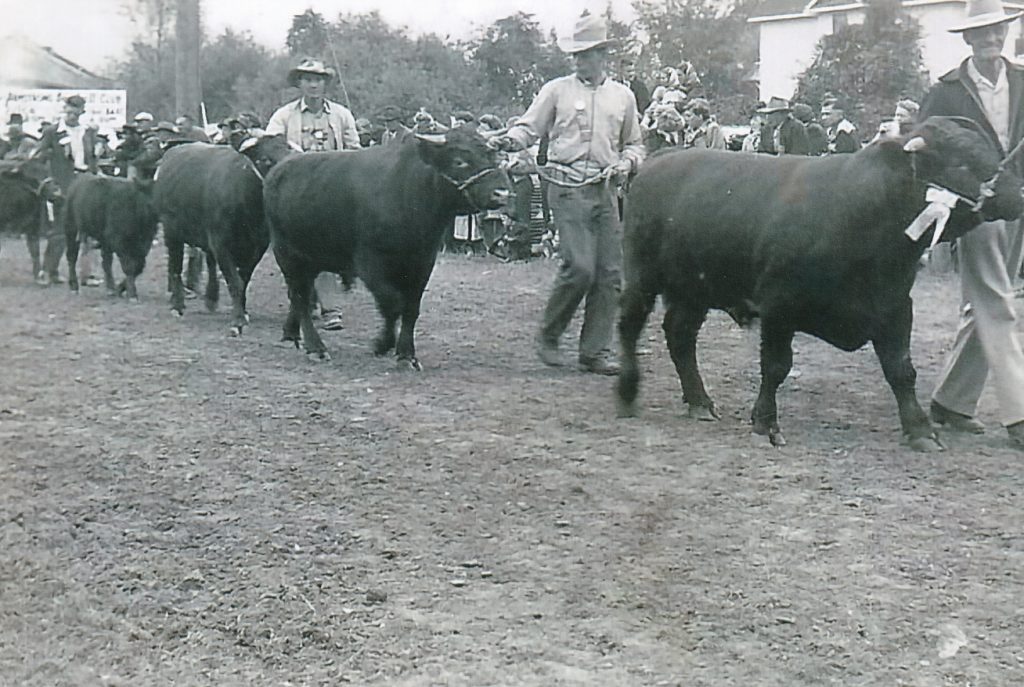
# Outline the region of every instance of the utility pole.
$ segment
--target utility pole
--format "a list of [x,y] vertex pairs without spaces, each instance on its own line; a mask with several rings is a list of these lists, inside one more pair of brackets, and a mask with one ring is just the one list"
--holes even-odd
[[200,114],[201,86],[199,64],[200,42],[200,0],[177,0],[177,9],[175,27],[176,52],[175,57],[175,115],[188,114],[198,123],[203,124]]

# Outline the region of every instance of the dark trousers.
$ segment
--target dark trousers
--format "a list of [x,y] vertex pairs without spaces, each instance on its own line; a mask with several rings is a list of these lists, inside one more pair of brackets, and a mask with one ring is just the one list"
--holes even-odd
[[581,302],[584,302],[584,319],[580,336],[579,353],[580,358],[593,358],[609,348],[611,343],[621,279],[622,252],[621,245],[621,227],[618,216],[617,201],[612,188],[605,182],[577,188],[568,188],[550,184],[548,191],[549,203],[559,235],[560,267],[543,316],[540,335],[546,343],[555,344],[568,326]]
[[53,203],[53,212],[54,218],[50,222],[48,210],[41,220],[42,225],[40,233],[46,237],[46,246],[43,257],[42,271],[54,281],[58,277],[60,260],[65,253],[66,245],[64,221],[66,202],[62,199]]

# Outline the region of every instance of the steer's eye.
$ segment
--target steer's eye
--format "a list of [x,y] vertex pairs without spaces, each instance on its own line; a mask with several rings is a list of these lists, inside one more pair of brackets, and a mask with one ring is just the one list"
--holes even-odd
[[453,161],[453,167],[458,170],[464,170],[470,167],[470,164],[460,157],[456,157]]

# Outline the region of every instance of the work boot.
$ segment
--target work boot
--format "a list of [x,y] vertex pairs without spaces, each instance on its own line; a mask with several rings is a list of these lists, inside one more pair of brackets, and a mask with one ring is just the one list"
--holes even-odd
[[557,342],[552,342],[538,335],[535,341],[535,349],[538,357],[545,365],[553,367],[560,367],[565,365],[564,361],[559,350]]
[[980,434],[985,432],[985,425],[973,417],[950,410],[933,400],[930,407],[930,419],[936,424],[944,428],[954,431],[975,434]]
[[603,352],[595,356],[585,356],[581,355],[579,358],[579,367],[581,371],[608,376],[614,376],[618,374],[620,370],[620,365],[609,352]]

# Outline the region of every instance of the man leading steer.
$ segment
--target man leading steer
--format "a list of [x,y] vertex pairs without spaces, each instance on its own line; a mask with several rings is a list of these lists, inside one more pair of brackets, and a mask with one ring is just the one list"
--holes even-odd
[[[991,377],[1012,446],[1024,451],[1024,361],[1014,304],[1013,279],[1022,258],[1022,230],[1019,221],[992,221],[984,223],[959,239],[962,315],[953,348],[932,397],[931,418],[947,428],[974,433],[984,432],[984,426],[974,417],[986,380]],[[969,117],[999,148],[1001,156],[1014,156],[1004,164],[1018,174],[1024,172],[1024,151],[1019,147],[1024,137],[1024,70],[1001,57],[1010,24],[1024,13],[1006,14],[1000,0],[976,0],[967,4],[967,21],[949,30],[961,34],[974,53],[958,67],[940,78],[928,94],[919,114],[921,119],[936,115]]]
[[644,156],[635,98],[628,87],[609,78],[605,70],[610,45],[604,20],[600,16],[584,14],[577,23],[572,40],[561,47],[575,59],[575,74],[554,79],[543,86],[526,113],[498,140],[504,149],[515,150],[529,147],[548,134],[550,138],[545,174],[553,180],[547,191],[552,212],[558,219],[562,263],[537,336],[537,351],[541,361],[550,366],[562,365],[557,344],[581,302],[586,298],[584,320],[579,343],[579,365],[583,371],[612,375],[618,373],[618,365],[609,355],[621,274],[621,226],[618,214],[615,183],[636,171]]
[[[326,98],[327,85],[337,77],[333,70],[325,66],[320,60],[304,59],[288,73],[288,83],[301,91],[301,97],[284,105],[272,115],[266,130],[267,135],[284,135],[289,143],[305,151],[317,152],[356,149],[361,148],[354,116],[347,108]],[[335,275],[323,274],[316,279],[317,294],[321,302],[322,328],[328,330],[339,330],[343,327],[341,311],[337,303],[339,289]]]

